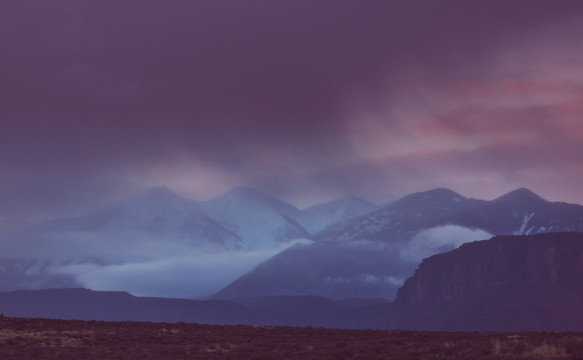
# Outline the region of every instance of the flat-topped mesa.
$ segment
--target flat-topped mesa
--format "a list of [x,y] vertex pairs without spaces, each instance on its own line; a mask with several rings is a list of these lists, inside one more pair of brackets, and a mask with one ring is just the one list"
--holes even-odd
[[483,292],[506,290],[510,287],[532,285],[572,285],[579,282],[583,287],[583,243],[583,233],[550,233],[527,236],[497,236],[489,240],[467,243],[448,253],[435,255],[424,260],[415,273],[399,291],[397,302],[413,306],[425,303],[436,303],[464,299]]
[[583,233],[550,233],[525,236],[497,236],[489,240],[468,243],[448,253],[436,255],[424,260],[412,277],[408,279],[398,292],[396,304],[403,313],[411,315],[403,323],[404,328],[475,330],[536,330],[555,329],[568,330],[583,329]]

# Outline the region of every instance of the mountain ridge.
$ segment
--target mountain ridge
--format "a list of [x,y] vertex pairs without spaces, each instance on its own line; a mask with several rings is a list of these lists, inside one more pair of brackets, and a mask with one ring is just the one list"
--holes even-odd
[[[428,255],[451,250],[458,246],[460,241],[481,240],[496,235],[530,234],[563,231],[583,231],[583,205],[545,201],[528,189],[517,189],[491,201],[466,198],[448,189],[438,188],[429,191],[411,194],[380,209],[325,229],[314,237],[315,244],[286,250],[239,278],[217,293],[218,298],[270,295],[318,295],[333,298],[350,297],[352,292],[358,296],[394,298],[401,283],[412,274],[420,259],[410,258],[411,254],[422,251]],[[336,254],[338,261],[326,254]],[[293,262],[296,268],[290,266]],[[367,264],[357,266],[352,264]]]
[[[410,194],[378,210],[352,219],[342,226],[329,228],[315,235],[316,240],[336,240],[345,241],[358,238],[376,240],[406,238],[412,235],[410,231],[425,229],[449,224],[484,230],[494,234],[510,234],[524,232],[567,231],[583,231],[583,205],[547,201],[527,188],[520,188],[509,192],[493,200],[481,200],[464,197],[448,189],[437,188],[432,190]],[[562,223],[559,219],[566,216],[570,218]]]
[[[419,252],[425,256],[453,249],[464,239],[477,240],[500,234],[528,234],[583,229],[582,205],[546,201],[527,189],[517,189],[490,201],[466,198],[451,190],[439,188],[412,194],[377,210],[369,211],[371,204],[353,197],[345,197],[302,210],[251,188],[236,188],[224,194],[225,206],[234,208],[233,219],[209,216],[203,207],[204,203],[183,198],[165,187],[153,187],[108,207],[76,218],[67,218],[49,222],[29,233],[20,233],[0,244],[2,253],[0,265],[9,270],[0,275],[2,283],[11,285],[2,289],[33,288],[55,284],[77,284],[80,277],[72,278],[69,272],[82,266],[97,267],[146,261],[163,256],[183,257],[188,254],[203,256],[210,251],[215,256],[227,252],[269,250],[267,257],[257,260],[257,264],[274,254],[284,254],[276,258],[282,264],[271,268],[271,279],[262,293],[233,293],[228,296],[244,296],[281,295],[282,285],[287,295],[321,295],[337,299],[356,296],[394,298],[398,288],[413,271],[419,260],[414,255]],[[309,209],[325,209],[317,214],[309,214],[319,226],[327,228],[313,236],[303,218]],[[315,243],[279,252],[287,246],[280,243],[299,237],[313,239]],[[251,229],[246,236],[261,239],[258,243],[247,244],[238,231],[241,223]],[[220,291],[250,269],[251,265],[234,275],[211,292]],[[64,265],[69,277],[56,276],[49,272]],[[293,257],[295,267],[284,265]],[[156,249],[156,255],[148,255],[149,249]],[[259,269],[268,270],[257,265],[248,275]],[[233,227],[228,227],[229,220],[236,220]],[[353,204],[364,204],[364,209],[360,209]],[[242,202],[235,206],[232,199]],[[288,279],[284,286],[280,279]]]
[[132,232],[158,236],[168,239],[188,239],[194,247],[202,245],[227,249],[236,249],[241,247],[241,240],[238,235],[227,229],[204,213],[197,202],[182,197],[174,193],[165,187],[153,187],[128,198],[108,206],[81,216],[57,219],[51,220],[23,232],[24,236],[31,234],[37,234],[41,236],[47,231],[55,233],[62,232],[83,232],[100,234],[111,237],[116,236],[123,238],[128,232]]

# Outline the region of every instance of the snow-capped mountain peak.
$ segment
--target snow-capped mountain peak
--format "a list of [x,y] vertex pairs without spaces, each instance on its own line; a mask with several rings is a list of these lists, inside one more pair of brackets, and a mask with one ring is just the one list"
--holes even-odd
[[232,249],[241,247],[239,236],[228,230],[206,215],[200,208],[198,203],[179,196],[165,187],[153,187],[118,203],[78,217],[55,219],[30,230],[39,237],[48,232],[52,233],[83,232],[106,238],[128,239],[143,236],[154,236],[169,242],[175,241],[186,242],[191,245],[196,246],[204,245],[219,248]]
[[216,221],[228,229],[240,235],[246,249],[266,249],[275,248],[279,243],[300,238],[307,238],[311,235],[297,221],[300,217],[300,211],[293,206],[259,191],[249,188],[239,187],[231,190],[224,194],[201,203],[202,210]]

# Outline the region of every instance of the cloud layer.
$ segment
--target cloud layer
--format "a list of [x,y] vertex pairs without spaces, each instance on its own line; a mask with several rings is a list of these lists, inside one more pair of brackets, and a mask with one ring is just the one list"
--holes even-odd
[[76,213],[97,207],[142,187],[164,184],[190,197],[205,199],[236,185],[252,186],[303,206],[349,193],[383,203],[410,192],[438,186],[449,187],[468,196],[491,198],[516,187],[527,186],[549,199],[583,202],[578,186],[583,179],[580,157],[583,141],[583,56],[579,48],[583,38],[583,2],[570,0],[464,1],[355,1],[277,2],[267,0],[235,1],[134,1],[6,0],[0,6],[0,46],[5,50],[0,71],[0,117],[2,122],[0,164],[0,224],[17,219]]
[[189,251],[180,256],[179,255],[140,261],[130,261],[118,264],[98,264],[90,262],[57,266],[52,271],[56,274],[73,276],[84,287],[95,290],[120,291],[127,291],[136,296],[146,296],[180,298],[203,298],[210,297],[240,276],[262,262],[275,255],[283,249],[276,250],[247,252],[241,251],[235,251],[223,253],[208,253],[193,251]]
[[[76,233],[69,234],[57,234],[58,239],[42,238],[44,246],[38,242],[10,245],[2,251],[3,257],[41,259],[42,273],[57,276],[68,276],[79,286],[96,290],[127,291],[137,296],[171,297],[178,298],[205,298],[213,295],[237,278],[273,256],[298,243],[310,243],[310,241],[299,239],[284,243],[273,249],[252,251],[211,251],[181,243],[177,239],[167,238],[163,239],[136,234],[132,237],[127,234],[123,238],[109,238],[105,236],[89,236]],[[34,266],[27,272],[36,270]]]
[[467,242],[490,239],[493,235],[481,229],[474,229],[453,225],[444,225],[420,231],[408,242],[402,245],[398,250],[400,258],[405,261],[420,263],[422,259],[429,257],[435,254],[450,251]]

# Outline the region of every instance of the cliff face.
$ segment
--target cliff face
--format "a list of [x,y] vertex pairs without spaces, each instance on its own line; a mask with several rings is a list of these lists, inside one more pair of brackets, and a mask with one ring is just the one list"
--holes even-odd
[[583,233],[548,233],[529,236],[498,236],[486,241],[468,243],[451,252],[433,256],[423,261],[416,272],[399,290],[392,317],[392,327],[425,329],[462,330],[583,330]]

